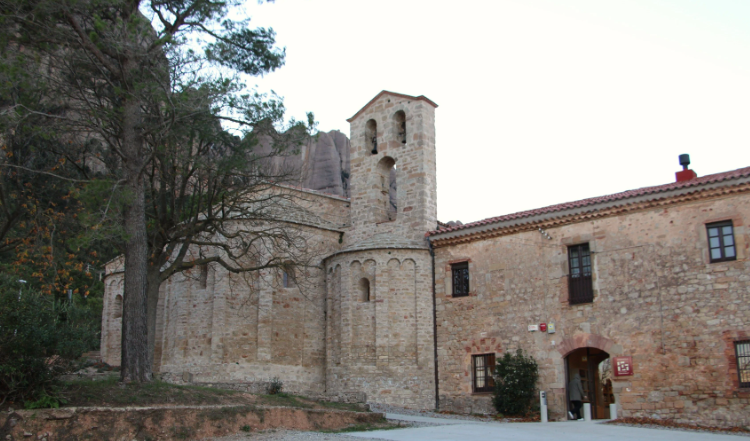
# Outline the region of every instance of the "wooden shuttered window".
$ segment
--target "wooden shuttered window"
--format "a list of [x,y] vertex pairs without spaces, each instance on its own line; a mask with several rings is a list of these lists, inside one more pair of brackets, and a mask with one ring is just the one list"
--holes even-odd
[[568,278],[569,294],[569,300],[570,304],[574,304],[589,303],[593,302],[593,293],[591,263],[591,255],[588,243],[568,247],[569,261],[569,268],[570,270]]

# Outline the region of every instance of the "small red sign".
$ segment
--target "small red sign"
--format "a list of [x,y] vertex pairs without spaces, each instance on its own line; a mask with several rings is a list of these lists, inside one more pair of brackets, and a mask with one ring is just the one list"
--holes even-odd
[[542,332],[546,332],[547,330],[547,324],[545,323],[541,323],[539,326],[540,331]]
[[614,374],[616,377],[633,375],[633,371],[632,356],[620,356],[613,358],[613,366]]

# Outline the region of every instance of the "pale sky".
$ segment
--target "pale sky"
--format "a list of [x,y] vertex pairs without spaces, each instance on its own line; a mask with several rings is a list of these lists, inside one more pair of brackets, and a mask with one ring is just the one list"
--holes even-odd
[[438,194],[438,219],[468,222],[534,208],[674,181],[679,154],[689,153],[698,176],[750,166],[750,0],[501,0],[464,2],[429,0],[283,0],[261,5],[251,0],[244,6],[254,25],[274,28],[278,44],[287,48],[287,64],[275,73],[250,81],[262,90],[273,90],[284,98],[289,115],[303,120],[305,111],[314,111],[321,131],[337,129],[350,136],[347,120],[381,90],[428,97],[439,105],[436,114]]

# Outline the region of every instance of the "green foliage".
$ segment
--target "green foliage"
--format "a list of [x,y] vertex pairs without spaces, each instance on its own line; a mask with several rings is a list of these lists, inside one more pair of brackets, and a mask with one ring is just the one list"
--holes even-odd
[[251,432],[252,429],[251,426],[247,425],[243,425],[240,429],[241,431],[246,432]]
[[26,403],[31,408],[50,406],[55,407],[60,401],[56,393],[56,378],[77,368],[77,361],[83,353],[98,344],[98,329],[100,324],[92,320],[92,311],[75,303],[59,302],[48,296],[22,288],[18,282],[3,274],[0,278],[0,405],[7,400]]
[[281,393],[283,389],[283,383],[278,377],[274,377],[270,382],[267,388],[267,393],[270,395],[282,394]]
[[65,404],[68,402],[66,400],[60,397],[55,397],[45,394],[43,394],[38,400],[34,401],[26,401],[24,407],[27,409],[54,408],[59,408],[60,404]]
[[497,411],[504,415],[525,416],[529,414],[533,408],[536,396],[536,385],[538,378],[538,367],[536,362],[530,355],[526,355],[519,348],[515,354],[507,352],[497,361],[495,369],[495,387],[493,403]]

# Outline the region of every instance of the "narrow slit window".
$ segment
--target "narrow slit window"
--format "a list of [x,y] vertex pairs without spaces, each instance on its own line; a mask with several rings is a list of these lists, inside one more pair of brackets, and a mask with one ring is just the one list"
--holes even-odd
[[202,264],[204,265],[200,265],[200,273],[199,278],[200,288],[202,289],[206,289],[207,287],[208,275],[208,265],[206,264]]
[[361,278],[359,282],[359,302],[370,302],[370,284],[369,279],[365,278]]
[[115,298],[114,305],[114,312],[113,316],[115,319],[120,318],[122,317],[123,311],[123,299],[121,295],[117,295]]

